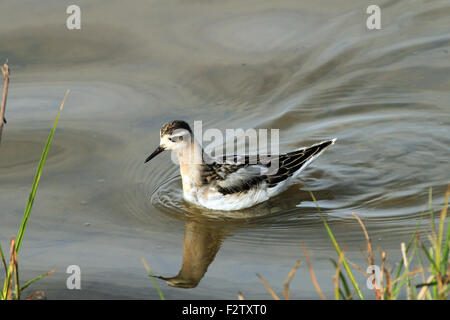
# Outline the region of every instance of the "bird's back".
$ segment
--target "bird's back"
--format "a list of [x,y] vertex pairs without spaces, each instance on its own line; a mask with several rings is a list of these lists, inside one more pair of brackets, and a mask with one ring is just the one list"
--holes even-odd
[[304,169],[324,151],[328,147],[334,143],[335,139],[321,142],[312,146],[304,148],[277,156],[263,155],[233,156],[232,159],[226,158],[210,163],[206,163],[201,166],[201,186],[199,186],[199,195],[196,202],[204,206],[212,209],[227,210],[232,210],[246,208],[266,200],[271,197],[283,191],[290,185],[296,182],[296,178],[303,169]]

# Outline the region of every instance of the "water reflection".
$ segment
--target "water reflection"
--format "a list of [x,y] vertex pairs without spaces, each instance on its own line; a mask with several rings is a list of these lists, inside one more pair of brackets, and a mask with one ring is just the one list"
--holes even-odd
[[[7,9],[0,11],[1,59],[9,58],[14,77],[8,96],[7,126],[0,149],[0,237],[7,237],[15,232],[35,169],[57,107],[67,87],[71,92],[46,163],[33,214],[34,220],[24,258],[37,264],[34,271],[28,263],[21,271],[28,278],[53,268],[63,271],[75,256],[87,279],[84,297],[104,298],[117,291],[121,297],[142,299],[143,272],[139,257],[151,253],[152,269],[163,270],[165,260],[178,267],[180,257],[167,248],[180,247],[179,231],[185,233],[183,265],[178,275],[167,279],[170,284],[193,287],[199,283],[213,259],[217,260],[200,286],[208,289],[190,291],[166,288],[171,297],[221,298],[234,296],[244,280],[255,294],[261,290],[259,279],[246,277],[256,272],[275,275],[284,266],[292,266],[299,253],[300,241],[314,254],[316,270],[329,271],[329,255],[336,255],[309,194],[301,184],[260,206],[221,218],[213,211],[209,220],[194,218],[203,212],[182,202],[181,181],[169,157],[156,159],[151,169],[142,165],[143,150],[155,144],[161,124],[182,117],[190,122],[201,119],[207,128],[280,128],[280,151],[292,150],[333,135],[339,139],[334,149],[306,170],[301,178],[316,198],[337,239],[345,242],[348,254],[358,256],[364,238],[351,213],[355,212],[364,220],[371,236],[385,249],[398,253],[399,243],[408,240],[427,201],[429,187],[433,187],[433,204],[440,208],[449,178],[449,132],[450,71],[449,0],[434,0],[412,7],[407,0],[392,1],[381,8],[387,17],[396,17],[383,25],[382,33],[365,30],[364,5],[351,0],[314,2],[310,1],[180,1],[176,3],[134,1],[132,5],[104,0],[86,5],[82,32],[67,31],[51,0],[33,7],[33,15],[18,1],[2,1]],[[71,297],[58,278],[48,277],[55,287],[55,298]],[[225,237],[230,253],[225,264],[216,255]],[[321,282],[325,294],[333,296],[333,282]],[[311,298],[311,291],[300,287],[296,297]],[[214,271],[225,276],[230,285],[215,281]],[[241,264],[239,270],[229,269],[227,264]],[[113,285],[109,265],[116,269]],[[135,263],[135,272],[130,271],[130,261]],[[306,271],[304,282],[312,284]]]
[[169,286],[181,288],[193,288],[197,286],[207,271],[210,264],[211,264],[220,248],[223,241],[226,236],[230,231],[227,227],[212,224],[205,221],[199,221],[191,220],[186,222],[185,227],[185,231],[183,245],[183,259],[181,268],[179,272],[176,276],[171,277],[155,276],[158,278],[166,281]]
[[[257,239],[271,237],[266,230],[274,230],[275,226],[279,228],[289,229],[293,227],[314,228],[320,223],[320,216],[315,207],[304,208],[298,207],[303,202],[312,200],[307,192],[300,191],[298,185],[288,188],[284,193],[254,207],[236,211],[217,211],[204,209],[188,203],[180,199],[169,199],[178,203],[179,212],[174,209],[165,211],[174,218],[185,221],[185,229],[183,245],[183,256],[181,268],[177,275],[171,277],[161,276],[154,276],[165,281],[170,286],[180,288],[195,288],[206,274],[208,268],[215,258],[223,242],[227,236],[233,234],[234,240],[240,243],[260,241]],[[329,192],[316,192],[318,201],[326,200],[330,198]],[[179,179],[170,179],[167,184],[160,186],[161,189],[172,188]],[[305,240],[309,237],[304,231],[292,236],[292,241],[297,242],[299,235]],[[181,193],[171,192],[165,192],[164,196],[169,197],[175,194],[181,197]],[[159,197],[154,197],[153,201],[157,207],[161,205]],[[280,223],[280,218],[285,223]],[[262,238],[260,233],[265,234]],[[292,211],[292,207],[297,208]]]

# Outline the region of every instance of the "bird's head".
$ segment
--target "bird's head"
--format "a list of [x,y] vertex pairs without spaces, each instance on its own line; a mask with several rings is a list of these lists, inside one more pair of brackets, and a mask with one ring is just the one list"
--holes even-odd
[[145,161],[145,163],[149,161],[157,155],[162,152],[166,150],[170,150],[177,151],[183,149],[191,144],[192,135],[192,131],[188,123],[184,121],[180,120],[174,120],[163,125],[160,131],[160,144],[153,153],[149,155]]

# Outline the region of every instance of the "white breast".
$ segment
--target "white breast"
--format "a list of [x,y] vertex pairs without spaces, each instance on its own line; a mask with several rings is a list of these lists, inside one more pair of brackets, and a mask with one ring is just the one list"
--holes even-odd
[[223,195],[223,194],[208,186],[203,186],[199,188],[193,188],[188,192],[184,192],[184,198],[188,201],[213,210],[226,210],[224,211],[237,210],[247,208],[264,201],[268,200],[270,196],[265,189],[252,189],[246,192]]

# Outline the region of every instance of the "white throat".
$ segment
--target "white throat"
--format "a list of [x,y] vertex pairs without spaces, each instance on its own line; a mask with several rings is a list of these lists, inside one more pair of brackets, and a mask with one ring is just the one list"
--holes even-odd
[[179,161],[180,168],[180,172],[182,177],[183,186],[183,190],[186,194],[186,192],[194,191],[193,188],[200,186],[202,183],[201,172],[203,161],[203,151],[201,145],[193,138],[190,143],[185,143],[176,150],[175,151]]
[[202,157],[203,151],[201,145],[193,138],[191,142],[185,143],[175,150],[176,154],[181,165],[190,166],[200,165],[204,162]]

